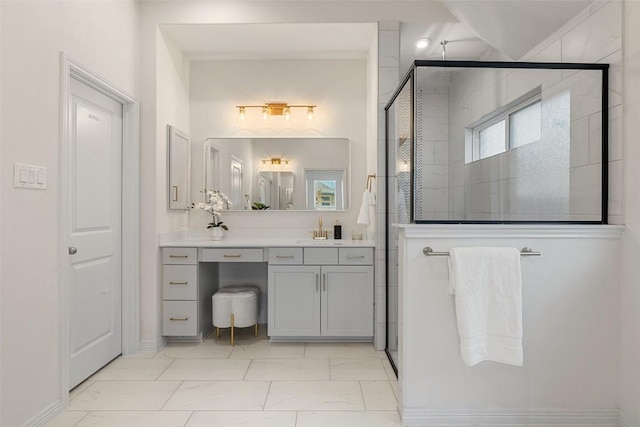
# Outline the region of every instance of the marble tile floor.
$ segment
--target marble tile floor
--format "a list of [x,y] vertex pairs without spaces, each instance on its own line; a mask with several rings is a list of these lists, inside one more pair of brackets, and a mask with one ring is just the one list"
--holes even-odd
[[171,344],[156,354],[139,354],[128,357],[119,357],[71,391],[69,407],[46,425],[50,427],[98,427],[107,426],[130,427],[232,427],[236,426],[249,427],[397,427],[402,426],[397,412],[397,384],[395,376],[384,352],[374,350],[370,343],[270,343],[262,331],[259,338],[253,338],[251,328],[238,331],[235,347],[230,347],[227,335],[218,340],[210,337],[200,344]]

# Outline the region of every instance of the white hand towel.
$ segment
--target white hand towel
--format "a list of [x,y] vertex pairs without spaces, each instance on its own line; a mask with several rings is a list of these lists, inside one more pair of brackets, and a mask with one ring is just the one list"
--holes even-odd
[[366,188],[362,197],[362,202],[357,220],[357,224],[371,224],[370,215],[370,206],[373,206],[372,200],[372,196],[371,192]]
[[449,273],[450,293],[455,295],[456,314],[460,339],[460,350],[463,361],[467,366],[472,366],[482,361],[492,361],[519,366],[523,365],[522,289],[520,258],[520,252],[514,248],[481,247],[473,248],[451,248],[449,262]]

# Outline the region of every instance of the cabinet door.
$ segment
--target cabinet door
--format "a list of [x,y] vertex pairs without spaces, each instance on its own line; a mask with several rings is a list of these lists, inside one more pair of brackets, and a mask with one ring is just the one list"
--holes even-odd
[[320,267],[314,266],[269,266],[268,291],[268,332],[270,336],[296,336],[307,337],[320,335]]
[[189,147],[189,138],[187,134],[172,126],[168,125],[168,172],[169,194],[169,209],[187,209],[189,205],[190,152]]
[[373,266],[323,266],[321,272],[322,291],[321,312],[321,335],[328,336],[368,337],[373,336]]

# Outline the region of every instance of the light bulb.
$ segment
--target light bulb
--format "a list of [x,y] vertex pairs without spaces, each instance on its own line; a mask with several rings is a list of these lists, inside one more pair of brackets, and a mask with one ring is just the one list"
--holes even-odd
[[314,108],[312,107],[308,107],[307,110],[307,115],[309,120],[313,120],[314,118]]
[[269,108],[267,107],[262,107],[263,120],[267,121],[269,114]]
[[423,38],[416,41],[416,47],[419,49],[423,49],[427,47],[428,47],[431,42],[431,39],[427,38]]
[[239,119],[241,120],[245,120],[245,107],[239,107]]
[[287,107],[283,109],[283,114],[286,120],[290,120],[290,116],[291,112],[289,107]]

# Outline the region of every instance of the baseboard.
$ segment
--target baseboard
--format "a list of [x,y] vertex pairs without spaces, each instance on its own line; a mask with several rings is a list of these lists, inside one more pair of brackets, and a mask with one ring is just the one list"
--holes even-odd
[[580,425],[617,426],[619,419],[619,410],[613,410],[534,410],[433,410],[414,408],[401,408],[400,412],[403,425],[410,426],[420,426],[424,425],[435,426],[447,426],[472,425],[485,426],[526,424],[527,425],[542,425],[546,424],[563,425]]
[[348,342],[369,343],[373,343],[373,337],[282,337],[272,336],[268,338],[270,342],[294,343],[307,342],[332,343]]
[[640,427],[640,420],[637,419],[628,414],[622,410],[620,410],[619,413],[619,426],[622,427]]
[[19,427],[36,427],[45,426],[49,422],[59,413],[63,411],[62,402],[61,400],[57,400],[48,406],[33,417],[28,420]]
[[156,353],[163,349],[167,345],[167,341],[164,337],[160,337],[155,340],[140,340],[138,347],[138,353]]

